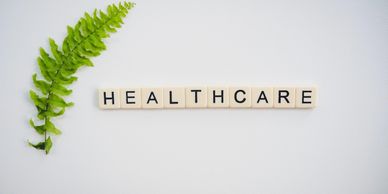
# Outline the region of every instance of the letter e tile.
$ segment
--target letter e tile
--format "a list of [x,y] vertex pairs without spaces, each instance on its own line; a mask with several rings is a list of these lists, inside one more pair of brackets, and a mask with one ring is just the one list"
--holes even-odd
[[124,88],[120,90],[121,102],[121,108],[130,109],[137,109],[141,108],[142,105],[141,100],[141,88]]
[[314,87],[302,87],[300,88],[296,88],[296,108],[314,108],[316,105],[316,88]]

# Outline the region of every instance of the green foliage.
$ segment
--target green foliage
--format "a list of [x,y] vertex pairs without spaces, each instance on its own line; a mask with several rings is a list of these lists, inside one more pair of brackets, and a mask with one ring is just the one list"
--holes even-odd
[[38,79],[38,74],[33,74],[32,79],[38,93],[34,90],[30,90],[30,97],[37,109],[37,117],[42,124],[37,126],[31,118],[30,125],[38,133],[44,137],[44,141],[34,144],[29,142],[29,145],[40,150],[44,150],[47,155],[52,147],[52,141],[50,135],[58,135],[62,133],[51,121],[52,117],[57,117],[63,114],[67,107],[73,106],[73,102],[66,102],[63,97],[70,95],[73,91],[67,88],[67,86],[78,80],[74,75],[81,66],[94,66],[90,58],[97,56],[107,48],[102,39],[108,38],[110,33],[116,32],[116,29],[120,28],[123,23],[123,19],[134,4],[129,2],[124,2],[117,5],[113,4],[108,6],[106,12],[98,10],[94,10],[93,14],[86,13],[77,23],[74,27],[67,26],[67,35],[63,41],[61,49],[53,39],[49,38],[50,54],[40,47],[40,55],[37,60],[42,78]]

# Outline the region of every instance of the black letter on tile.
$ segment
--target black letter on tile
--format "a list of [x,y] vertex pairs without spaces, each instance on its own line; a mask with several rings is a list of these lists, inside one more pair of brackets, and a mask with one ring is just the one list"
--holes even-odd
[[234,95],[234,98],[237,103],[244,103],[246,100],[246,98],[241,99],[243,100],[238,100],[237,98],[237,94],[240,92],[244,94],[245,96],[246,92],[243,90],[237,90]]
[[224,103],[224,90],[221,90],[221,94],[220,95],[216,95],[215,92],[217,91],[213,90],[213,103],[216,103],[216,97],[220,97],[221,99],[221,103]]
[[311,95],[308,96],[304,94],[306,93],[310,93],[313,91],[309,90],[305,90],[307,91],[302,91],[302,104],[310,104],[313,102],[309,101],[305,101],[305,98],[307,98],[311,99]]
[[198,103],[198,94],[197,96],[198,92],[201,92],[201,90],[191,90],[191,92],[194,92],[195,103]]
[[129,101],[129,99],[131,99],[136,98],[134,96],[130,96],[129,94],[133,94],[136,92],[134,91],[126,91],[126,104],[135,104],[135,102],[133,101]]
[[148,98],[147,103],[148,105],[151,100],[155,101],[156,104],[158,104],[158,102],[155,96],[154,92],[151,91],[151,92]]
[[[284,98],[288,104],[289,103],[290,103],[288,99],[287,98],[289,95],[289,91],[285,90],[279,90],[278,97],[278,103],[281,103],[281,98]],[[285,93],[285,95],[282,95],[282,93]]]
[[104,105],[108,104],[107,103],[107,100],[112,100],[112,104],[116,104],[114,102],[114,92],[112,91],[111,93],[112,97],[108,97],[106,96],[106,92],[103,93],[104,99]]
[[176,102],[172,101],[172,91],[169,91],[169,100],[170,104],[178,104],[178,102],[174,101]]
[[265,100],[267,104],[268,103],[269,103],[264,91],[261,91],[261,92],[257,101],[258,104],[260,101],[261,100]]

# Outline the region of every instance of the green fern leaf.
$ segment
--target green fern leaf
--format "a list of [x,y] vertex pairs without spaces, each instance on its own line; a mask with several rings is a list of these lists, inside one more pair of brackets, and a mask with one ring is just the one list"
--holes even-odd
[[[38,79],[38,74],[32,74],[33,82],[36,90],[30,90],[30,97],[37,109],[37,118],[44,121],[43,125],[35,125],[32,119],[29,121],[31,126],[39,134],[44,136],[44,141],[35,144],[28,142],[30,146],[40,150],[44,150],[48,154],[52,146],[52,141],[50,135],[58,135],[62,132],[52,123],[51,118],[63,115],[67,107],[73,106],[73,102],[66,102],[63,97],[71,94],[72,90],[66,87],[78,80],[74,75],[78,69],[84,66],[90,67],[93,66],[91,58],[100,55],[102,51],[106,50],[106,44],[102,41],[112,33],[117,31],[123,23],[123,19],[134,5],[134,3],[128,2],[122,2],[117,5],[113,4],[108,6],[106,12],[99,10],[94,10],[93,14],[85,13],[83,17],[78,21],[74,27],[67,26],[67,34],[62,43],[61,48],[53,39],[49,38],[50,53],[40,47],[40,55],[37,60],[42,78]],[[39,91],[39,94],[34,91]]]

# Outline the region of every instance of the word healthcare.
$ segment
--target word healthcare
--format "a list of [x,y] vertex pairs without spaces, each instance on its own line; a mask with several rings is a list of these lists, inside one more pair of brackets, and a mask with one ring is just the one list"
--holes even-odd
[[99,90],[99,107],[102,109],[142,109],[179,108],[314,108],[316,103],[316,87],[186,87],[174,88],[131,88],[113,89],[111,88]]

